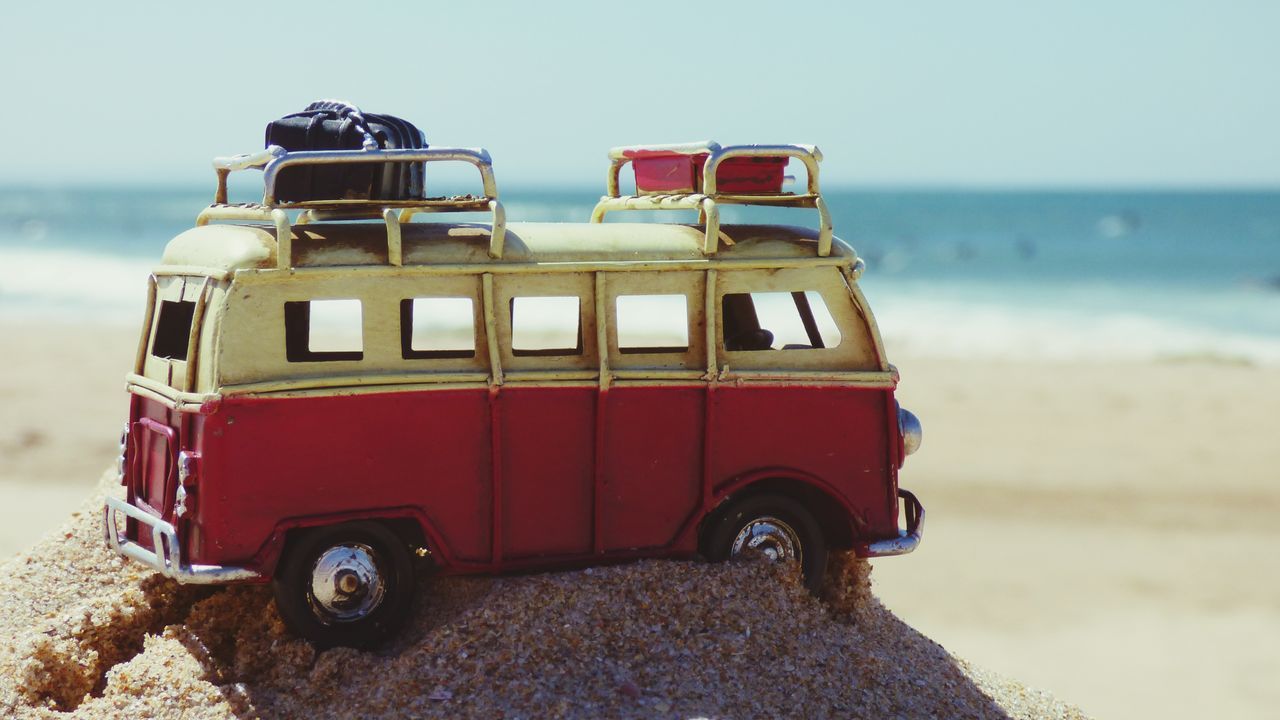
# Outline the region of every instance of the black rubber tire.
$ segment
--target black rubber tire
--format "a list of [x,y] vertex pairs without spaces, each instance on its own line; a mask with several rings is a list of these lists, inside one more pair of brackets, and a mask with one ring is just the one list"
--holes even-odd
[[[278,611],[286,626],[293,632],[322,648],[337,646],[368,648],[378,645],[402,627],[409,616],[415,590],[413,556],[408,544],[384,525],[374,522],[355,522],[306,530],[290,541],[272,582]],[[367,615],[355,620],[344,621],[328,617],[312,603],[311,574],[316,562],[324,552],[336,546],[354,543],[362,544],[372,550],[373,560],[384,583],[384,597]]]
[[733,502],[713,518],[704,535],[703,554],[712,561],[721,562],[729,559],[734,540],[742,530],[757,519],[772,516],[789,525],[796,535],[800,545],[801,567],[806,588],[812,593],[817,594],[825,578],[827,555],[827,543],[820,526],[813,516],[800,502],[785,496],[773,494],[757,494]]

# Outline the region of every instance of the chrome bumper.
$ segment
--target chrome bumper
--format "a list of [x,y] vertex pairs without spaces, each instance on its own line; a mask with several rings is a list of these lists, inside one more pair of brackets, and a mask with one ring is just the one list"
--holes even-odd
[[[194,584],[219,584],[240,581],[262,579],[258,572],[246,568],[204,565],[187,565],[182,562],[181,548],[178,542],[177,532],[173,525],[118,498],[107,497],[105,507],[105,538],[109,547],[124,556],[141,563],[181,583]],[[118,524],[120,514],[132,519],[150,531],[153,550],[149,550],[141,545],[122,536]]]
[[925,512],[922,505],[912,492],[899,488],[898,495],[903,501],[907,519],[907,528],[899,532],[898,538],[869,543],[866,547],[866,557],[879,557],[901,555],[914,551],[921,542],[924,526]]

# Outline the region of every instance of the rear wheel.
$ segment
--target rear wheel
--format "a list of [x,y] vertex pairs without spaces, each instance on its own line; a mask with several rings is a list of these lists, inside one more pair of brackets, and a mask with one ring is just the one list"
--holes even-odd
[[408,545],[387,527],[376,523],[349,523],[306,531],[290,545],[273,582],[278,611],[290,630],[322,647],[343,646],[366,648],[380,643],[404,624],[410,610],[414,589],[412,557]]
[[824,578],[827,554],[825,537],[813,515],[799,502],[781,495],[762,494],[747,497],[734,502],[714,519],[705,536],[704,553],[712,561],[722,561],[753,552],[775,561],[795,561],[801,566],[806,587],[816,594]]

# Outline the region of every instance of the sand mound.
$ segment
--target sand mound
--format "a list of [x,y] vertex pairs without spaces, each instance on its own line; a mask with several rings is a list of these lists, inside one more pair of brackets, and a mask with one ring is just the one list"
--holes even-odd
[[111,554],[102,544],[97,497],[62,530],[0,568],[6,584],[0,607],[0,715],[23,717],[551,717],[870,717],[1079,718],[1083,713],[1047,695],[972,667],[899,621],[871,595],[868,564],[847,557],[835,560],[825,603],[806,594],[792,568],[753,561],[726,565],[655,561],[581,571],[505,578],[425,578],[411,626],[396,643],[374,654],[341,648],[320,652],[285,632],[266,587],[214,589],[177,586]]

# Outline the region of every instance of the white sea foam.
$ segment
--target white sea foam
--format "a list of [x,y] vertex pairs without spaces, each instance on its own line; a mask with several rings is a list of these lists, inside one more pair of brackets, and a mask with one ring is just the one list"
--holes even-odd
[[1182,359],[1214,359],[1280,366],[1280,338],[1212,328],[1179,319],[1135,312],[1067,310],[1023,305],[1000,305],[952,300],[946,298],[899,298],[876,309],[878,322],[890,354],[932,357],[1097,362]]
[[143,259],[99,254],[65,249],[31,249],[0,246],[0,318],[22,321],[50,317],[65,319],[130,323],[137,322],[143,311],[146,295],[146,280],[154,262]]

